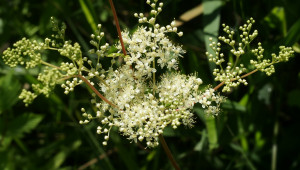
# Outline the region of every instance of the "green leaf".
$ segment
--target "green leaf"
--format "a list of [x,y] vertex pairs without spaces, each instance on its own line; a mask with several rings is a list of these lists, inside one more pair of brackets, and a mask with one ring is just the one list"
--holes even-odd
[[158,151],[154,150],[150,152],[147,157],[146,160],[149,162],[153,160],[157,154],[157,152]]
[[218,146],[218,136],[216,126],[215,118],[213,117],[206,117],[206,126],[208,134],[209,147],[211,150],[217,148]]
[[[241,102],[242,104],[232,101],[231,102],[228,98],[223,104],[222,102],[222,108],[224,109],[231,110],[235,110],[241,112],[246,112],[246,108],[244,104],[243,106],[244,102],[244,101]],[[247,98],[243,99],[246,100],[246,99]]]
[[[219,34],[220,18],[220,9],[222,5],[223,0],[216,0],[212,1],[208,0],[204,0],[206,1],[203,1],[203,13],[204,31],[204,35],[205,45],[206,49],[209,53],[214,54],[213,50],[209,47],[210,42],[209,39],[211,37],[213,41],[218,42],[218,40],[217,38]],[[211,63],[210,64],[210,69],[212,74],[214,67],[215,69],[215,64]]]
[[298,53],[300,53],[300,44],[299,43],[295,43],[292,48],[293,48],[294,51]]
[[172,127],[168,126],[163,130],[163,136],[168,137],[172,137],[177,136],[176,132],[175,131]]
[[18,97],[20,89],[20,83],[16,80],[18,79],[14,78],[12,72],[9,72],[8,74],[3,77],[0,78],[0,114],[4,113],[2,112],[10,108],[18,101]]
[[14,119],[13,120],[12,122],[8,122],[8,124],[6,128],[6,135],[7,137],[18,138],[23,137],[24,133],[27,133],[31,131],[35,128],[37,127],[37,126],[42,120],[44,116],[42,115],[35,114],[31,113],[24,113]]
[[194,150],[197,151],[201,152],[203,150],[204,144],[207,139],[207,134],[206,130],[203,130],[202,136],[200,141],[195,145]]
[[207,132],[207,136],[209,144],[209,147],[211,150],[217,148],[218,146],[218,133],[216,125],[215,119],[214,117],[205,115],[204,110],[196,107],[195,106],[194,110],[196,113],[200,118],[206,125]]
[[300,37],[300,19],[298,19],[297,22],[295,22],[289,30],[285,39],[284,40],[284,44],[287,46],[291,46],[295,43],[299,41]]
[[241,144],[242,147],[244,151],[248,151],[249,150],[249,146],[246,135],[244,128],[243,121],[242,123],[241,117],[239,114],[237,117],[237,122],[238,126],[239,136]]
[[79,146],[83,143],[79,140],[76,140],[71,143],[67,142],[68,146],[67,148],[65,144],[60,151],[61,152],[56,153],[52,158],[47,164],[46,167],[52,167],[48,169],[57,169],[61,167],[61,166],[64,162],[69,154],[73,151],[79,148]]
[[255,143],[257,148],[262,148],[264,146],[265,142],[265,141],[262,137],[262,133],[259,131],[258,130],[255,134]]
[[269,27],[274,28],[279,28],[283,34],[284,35],[285,35],[287,31],[286,30],[286,24],[285,15],[285,11],[283,7],[275,7],[271,10],[270,14],[269,14],[264,18],[265,22],[267,22],[269,26]]

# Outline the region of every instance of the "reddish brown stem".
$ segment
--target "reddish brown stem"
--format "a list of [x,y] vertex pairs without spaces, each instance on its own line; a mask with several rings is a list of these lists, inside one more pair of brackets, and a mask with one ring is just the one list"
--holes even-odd
[[[248,73],[241,76],[241,78],[244,78],[258,71],[258,69],[256,69]],[[217,90],[225,84],[225,82],[222,82],[215,87],[214,88],[215,92]],[[229,80],[231,81],[235,81],[237,79],[231,79],[233,80]]]
[[76,77],[78,77],[86,83],[93,91],[94,92],[95,92],[98,97],[99,97],[104,101],[110,105],[116,108],[118,108],[118,106],[117,106],[111,102],[102,95],[101,95],[97,89],[85,78],[81,75],[76,75]]
[[244,78],[258,71],[258,69],[256,69],[252,71],[240,77],[243,78]]
[[180,170],[180,168],[174,158],[164,138],[160,133],[159,138],[161,143],[164,150],[172,164],[172,165],[176,170]]
[[121,33],[120,26],[118,20],[117,13],[116,13],[114,5],[112,0],[109,0],[110,5],[112,10],[115,22],[118,34],[122,48],[122,50],[125,57],[127,55],[124,45]]
[[[110,6],[111,6],[114,17],[114,18],[116,25],[117,30],[119,37],[122,48],[123,54],[126,56],[127,55],[126,52],[123,41],[120,28],[117,15],[112,0],[109,0]],[[177,163],[173,157],[171,152],[168,147],[166,142],[165,141],[163,136],[161,135],[159,135],[160,140],[162,144],[162,146],[173,166],[176,170],[180,170],[180,169]],[[130,68],[132,69],[131,65]]]
[[225,82],[222,82],[215,87],[214,88],[215,92],[217,90],[225,84]]

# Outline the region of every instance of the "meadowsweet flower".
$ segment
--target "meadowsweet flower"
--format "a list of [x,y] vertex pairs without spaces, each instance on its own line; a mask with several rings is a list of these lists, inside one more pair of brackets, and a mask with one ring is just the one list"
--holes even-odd
[[[83,120],[79,120],[79,124],[86,124],[96,118],[99,122],[96,133],[104,135],[103,145],[107,145],[110,137],[110,130],[116,126],[120,133],[133,142],[141,141],[146,143],[147,147],[154,147],[158,145],[158,136],[162,134],[166,127],[170,126],[174,129],[181,125],[192,127],[194,123],[193,107],[196,103],[200,104],[207,114],[216,116],[220,111],[220,104],[226,99],[209,86],[205,88],[200,87],[203,82],[196,74],[188,75],[181,74],[178,70],[178,62],[185,52],[180,45],[175,45],[166,34],[176,34],[181,37],[184,32],[179,32],[174,19],[169,25],[163,26],[156,23],[158,14],[162,11],[163,3],[156,0],[147,0],[146,3],[151,7],[150,16],[136,13],[134,15],[143,26],[139,26],[135,32],[131,33],[127,30],[123,31],[122,35],[128,55],[121,54],[122,48],[120,42],[115,45],[118,51],[111,53],[114,49],[107,43],[100,43],[105,34],[101,30],[101,24],[97,25],[97,30],[91,36],[90,44],[94,47],[89,52],[98,62],[83,56],[79,44],[65,41],[64,37],[66,28],[66,24],[59,25],[55,19],[51,17],[51,23],[56,34],[40,43],[24,38],[14,44],[14,48],[9,48],[3,52],[3,61],[11,67],[24,64],[27,69],[32,68],[40,64],[47,65],[38,76],[39,83],[32,85],[33,93],[24,89],[18,98],[22,99],[27,107],[39,94],[44,94],[47,98],[56,85],[60,84],[66,94],[72,92],[76,86],[86,82],[93,90],[91,102],[95,109],[96,113],[88,113],[87,109],[81,108]],[[252,27],[255,21],[251,17],[246,24],[240,27],[240,43],[234,39],[235,32],[223,23],[223,31],[228,35],[219,37],[220,42],[211,42],[210,46],[213,50],[214,54],[206,53],[209,60],[219,66],[213,70],[214,79],[221,82],[225,85],[222,91],[230,91],[231,87],[236,87],[241,84],[248,85],[244,75],[247,71],[245,66],[239,62],[239,58],[246,53],[245,48],[258,34],[256,30],[250,33]],[[289,47],[282,46],[278,55],[272,53],[272,60],[263,58],[263,48],[259,42],[257,49],[252,50],[257,59],[249,61],[256,69],[265,72],[269,75],[274,72],[273,64],[287,60],[293,55],[293,50]],[[42,60],[40,52],[43,50],[54,50],[69,60],[61,63],[58,67]],[[230,45],[230,51],[236,60],[225,64],[226,57],[221,48],[222,44]],[[111,59],[111,66],[107,69],[103,68],[100,62],[103,57]],[[157,67],[161,68],[162,72],[160,77],[156,77]],[[117,57],[123,57],[122,62],[118,62]],[[98,100],[95,94],[102,99]]]
[[[152,66],[153,61],[157,60],[158,65],[162,68],[166,67],[169,69],[177,69],[178,63],[178,58],[181,57],[184,52],[181,46],[177,46],[172,43],[166,36],[167,30],[163,29],[164,27],[157,26],[156,28],[139,27],[131,36],[128,31],[123,31],[122,35],[124,42],[127,46],[127,50],[130,55],[125,58],[126,65],[134,65],[139,78],[140,77],[145,76],[149,77],[157,70]],[[116,47],[121,51],[121,46],[119,43]]]
[[[217,106],[211,107],[210,106],[213,101],[220,103],[222,99],[217,95],[211,89],[202,94],[198,86],[202,84],[202,80],[194,75],[187,76],[174,72],[162,75],[161,80],[157,85],[154,94],[147,85],[147,78],[136,79],[132,76],[133,72],[129,66],[125,65],[107,75],[106,84],[100,85],[103,92],[107,99],[115,103],[118,107],[114,108],[105,102],[101,101],[101,107],[97,107],[100,112],[110,111],[110,116],[99,117],[102,121],[103,126],[111,127],[116,125],[119,129],[120,133],[127,137],[134,142],[145,140],[148,147],[153,147],[158,145],[158,137],[163,131],[166,126],[170,125],[175,129],[182,124],[186,126],[192,127],[194,122],[192,110],[195,103],[201,103],[206,108],[207,106],[210,110],[210,113],[216,115],[218,111]],[[101,133],[108,134],[109,130],[100,131],[98,128],[97,133]],[[154,97],[157,93],[158,98]]]

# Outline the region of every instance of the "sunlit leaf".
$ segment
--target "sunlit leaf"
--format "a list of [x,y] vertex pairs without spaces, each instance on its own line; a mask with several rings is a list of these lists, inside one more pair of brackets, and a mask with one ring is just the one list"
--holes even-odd
[[[217,0],[213,1],[205,0],[203,3],[203,15],[204,33],[205,45],[206,49],[210,54],[214,54],[213,50],[209,47],[209,43],[210,45],[211,41],[209,41],[209,38],[213,38],[211,39],[216,42],[219,40],[217,38],[219,34],[220,18],[220,9],[222,5],[223,0]],[[215,66],[215,65],[211,63],[210,62],[210,67],[211,73]]]

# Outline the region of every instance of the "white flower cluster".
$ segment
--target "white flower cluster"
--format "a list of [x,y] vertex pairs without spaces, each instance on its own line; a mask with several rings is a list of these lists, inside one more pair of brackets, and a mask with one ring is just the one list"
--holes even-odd
[[[169,125],[175,129],[180,125],[192,127],[194,122],[192,109],[196,103],[200,103],[205,110],[210,114],[215,115],[219,112],[219,105],[224,98],[215,94],[213,89],[208,89],[202,93],[199,87],[203,81],[195,75],[183,75],[177,72],[169,72],[178,69],[178,59],[184,52],[181,46],[176,46],[169,39],[166,34],[170,32],[174,32],[181,36],[182,32],[177,33],[177,29],[175,26],[175,20],[165,27],[155,23],[155,19],[157,15],[161,10],[163,3],[159,3],[158,9],[155,2],[146,1],[152,8],[151,14],[155,17],[146,18],[143,14],[135,14],[140,23],[149,23],[150,27],[140,26],[135,32],[131,34],[127,31],[123,32],[122,36],[128,55],[124,57],[124,64],[115,70],[111,67],[105,71],[101,71],[100,77],[103,81],[99,84],[101,92],[110,103],[106,101],[98,101],[94,99],[91,101],[97,109],[95,118],[91,114],[87,114],[84,109],[82,109],[84,120],[79,123],[86,124],[91,120],[96,118],[101,120],[101,125],[97,129],[97,134],[105,134],[103,145],[107,145],[110,129],[114,126],[118,127],[120,133],[133,141],[146,141],[147,147],[154,147],[158,145],[158,136],[163,133],[164,128]],[[157,79],[155,76],[158,67],[169,71]],[[121,51],[121,44],[119,43],[116,48]],[[120,56],[118,53],[109,56]],[[93,45],[98,47],[98,44]],[[94,53],[96,51],[90,50]]]
[[[44,42],[40,43],[24,39],[14,44],[14,48],[8,48],[4,53],[3,59],[5,63],[13,67],[17,65],[24,65],[28,68],[32,68],[40,64],[46,65],[43,72],[38,75],[39,84],[32,84],[33,93],[24,89],[19,97],[23,100],[26,106],[34,100],[39,94],[44,94],[47,98],[50,93],[57,84],[61,84],[65,94],[73,91],[76,86],[85,83],[93,90],[93,98],[91,102],[96,108],[96,114],[88,114],[84,108],[81,109],[84,120],[80,121],[81,125],[88,123],[95,118],[101,122],[97,129],[97,134],[105,134],[103,145],[107,145],[109,138],[109,133],[113,126],[117,127],[120,133],[132,141],[145,141],[147,147],[154,147],[159,144],[158,138],[163,132],[166,126],[170,126],[175,129],[181,125],[192,127],[194,122],[193,114],[192,110],[195,104],[199,103],[208,114],[217,115],[219,111],[219,106],[224,98],[216,94],[214,90],[210,88],[203,90],[201,86],[202,80],[195,75],[183,75],[178,72],[178,60],[185,52],[181,46],[175,45],[166,35],[172,33],[182,36],[183,32],[177,32],[175,21],[166,26],[161,26],[156,23],[156,17],[162,11],[163,3],[156,0],[147,0],[146,2],[152,8],[149,17],[141,13],[134,15],[143,26],[138,27],[136,31],[132,34],[127,31],[121,32],[128,55],[121,54],[122,48],[120,43],[116,45],[116,48],[110,48],[109,43],[101,44],[104,34],[99,23],[97,30],[92,34],[90,44],[95,48],[88,52],[97,57],[96,61],[82,56],[82,52],[78,43],[71,43],[71,41],[65,41],[64,37],[66,28],[65,24],[59,25],[55,19],[51,17],[51,22],[53,27],[53,31],[57,32],[52,39],[46,38]],[[58,52],[62,56],[66,57],[69,61],[64,61],[58,66],[43,61],[40,52],[43,50],[53,50]],[[111,58],[111,66],[107,68],[99,63],[103,57]],[[125,60],[116,60],[117,57],[121,57]],[[100,101],[96,99],[96,95],[103,100]],[[113,53],[114,49],[118,49],[117,53]],[[160,70],[159,77],[156,70]],[[99,87],[99,92],[95,87]]]
[[[175,130],[181,124],[192,127],[194,123],[192,109],[195,103],[199,103],[211,114],[217,114],[219,111],[218,107],[223,98],[214,94],[214,89],[208,89],[203,93],[199,90],[199,86],[202,84],[202,80],[193,75],[188,76],[180,74],[176,72],[164,74],[161,78],[161,80],[157,85],[155,90],[149,87],[145,81],[146,79],[136,79],[132,76],[133,72],[128,65],[126,65],[108,74],[106,81],[107,85],[101,84],[101,90],[109,101],[117,105],[117,108],[111,106],[103,101],[97,102],[93,99],[92,101],[98,110],[96,117],[92,117],[91,115],[84,112],[83,115],[88,118],[80,123],[84,124],[88,123],[91,119],[100,118],[102,125],[97,128],[97,133],[104,133],[105,135],[103,144],[106,145],[109,138],[109,131],[114,126],[118,127],[121,134],[136,142],[145,140],[148,147],[154,147],[158,145],[158,136],[163,133],[164,128],[170,124]],[[108,116],[105,116],[106,111],[110,112]],[[211,103],[216,102],[215,106]]]

